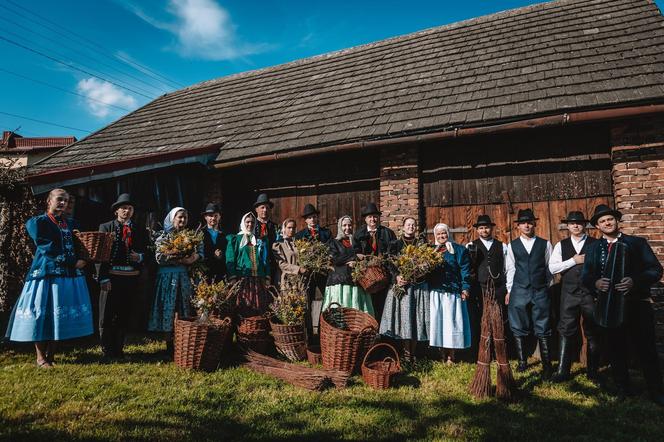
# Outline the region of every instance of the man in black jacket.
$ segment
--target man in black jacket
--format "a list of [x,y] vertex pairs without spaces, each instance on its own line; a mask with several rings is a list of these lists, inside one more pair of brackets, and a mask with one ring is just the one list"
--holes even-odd
[[[664,406],[664,396],[662,386],[662,379],[656,347],[653,310],[650,287],[662,279],[663,269],[646,240],[640,237],[627,235],[620,232],[619,224],[622,214],[603,204],[597,206],[591,221],[602,233],[603,237],[591,245],[586,254],[582,276],[583,284],[599,298],[598,305],[602,304],[602,299],[610,290],[613,295],[624,297],[624,302],[612,304],[608,312],[597,310],[594,315],[599,325],[606,325],[613,377],[618,388],[620,398],[630,394],[628,367],[630,349],[634,349],[640,361],[650,398],[660,406]],[[624,272],[619,280],[611,280],[612,261],[619,248],[624,250]]]
[[207,271],[206,275],[209,280],[218,282],[224,279],[226,275],[226,269],[225,256],[227,244],[226,234],[218,227],[221,219],[221,210],[216,204],[208,203],[202,215],[206,223],[206,228],[203,229],[204,239],[203,237],[204,247],[204,263],[207,267]]
[[[392,230],[380,224],[380,217],[382,213],[378,209],[375,203],[371,202],[361,209],[361,215],[365,221],[365,225],[359,228],[354,235],[354,245],[356,252],[365,255],[385,255],[389,253],[391,243],[396,240],[396,235]],[[379,320],[382,316],[387,290],[387,289],[373,295],[373,303],[376,315]]]
[[123,358],[123,349],[132,295],[135,296],[139,286],[139,277],[147,242],[147,235],[145,230],[135,225],[131,218],[134,213],[134,205],[129,194],[120,194],[117,200],[111,207],[116,215],[116,219],[100,225],[98,231],[112,233],[114,237],[110,262],[101,264],[99,270],[100,296],[99,331],[103,355],[107,358]]
[[[260,193],[254,205],[254,210],[256,214],[256,222],[254,228],[254,235],[259,239],[266,241],[266,246],[267,250],[271,250],[272,246],[276,241],[277,237],[277,225],[271,219],[271,212],[275,204],[271,201],[266,193]],[[270,266],[271,272],[269,276],[271,282],[278,285],[280,283],[276,279],[278,266],[272,253],[269,253]]]

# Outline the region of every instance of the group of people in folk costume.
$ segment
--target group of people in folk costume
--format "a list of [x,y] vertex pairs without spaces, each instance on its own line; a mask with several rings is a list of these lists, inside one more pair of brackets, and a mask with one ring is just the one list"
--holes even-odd
[[[180,259],[159,252],[159,244],[172,233],[186,228],[190,221],[188,210],[175,206],[164,218],[163,231],[155,242],[155,258],[158,268],[147,330],[164,333],[171,347],[174,315],[191,316],[193,290],[187,268],[200,259],[206,263],[209,278],[241,281],[236,304],[240,315],[265,314],[273,298],[268,288],[290,275],[306,272],[299,264],[295,239],[318,241],[327,244],[333,268],[327,276],[311,279],[308,289],[309,302],[320,300],[324,309],[333,303],[370,313],[380,322],[380,335],[403,342],[404,357],[414,358],[419,342],[442,349],[444,361],[454,362],[454,350],[471,347],[471,332],[468,299],[490,296],[505,304],[517,359],[517,371],[527,370],[526,337],[533,333],[538,339],[543,379],[568,380],[581,318],[587,343],[587,376],[599,382],[600,336],[606,336],[614,380],[621,396],[630,393],[628,366],[631,348],[639,357],[651,399],[664,406],[661,375],[655,344],[654,320],[649,288],[662,278],[662,268],[645,239],[620,233],[620,212],[599,204],[589,221],[581,212],[570,212],[564,220],[571,235],[554,246],[535,234],[537,219],[531,209],[519,210],[516,221],[519,237],[505,245],[493,236],[494,224],[488,215],[480,215],[474,225],[479,238],[464,246],[452,241],[449,227],[443,223],[433,226],[434,248],[443,255],[444,263],[421,282],[408,284],[392,265],[390,288],[369,296],[351,277],[353,266],[370,255],[399,255],[406,245],[425,243],[414,217],[405,217],[399,238],[380,222],[381,213],[373,202],[360,210],[365,224],[353,232],[354,219],[347,215],[339,217],[336,236],[319,224],[319,210],[307,203],[302,214],[306,227],[298,232],[296,219],[286,218],[279,229],[271,219],[273,204],[266,194],[259,194],[253,209],[241,218],[237,234],[225,235],[220,229],[221,209],[210,203],[202,214],[204,239],[195,253]],[[27,220],[26,229],[37,249],[23,289],[10,317],[6,337],[13,341],[34,342],[39,367],[52,367],[57,341],[93,334],[92,311],[84,270],[86,261],[78,259],[72,238],[77,222],[64,216],[69,196],[65,190],[55,189],[48,194],[46,213]],[[102,264],[97,271],[100,288],[99,329],[102,352],[109,358],[122,358],[131,296],[138,290],[140,274],[148,257],[149,234],[132,221],[135,203],[128,194],[121,194],[111,208],[116,218],[99,226],[99,230],[114,234],[111,262]],[[559,365],[554,373],[551,361],[552,322],[550,285],[554,274],[561,274]],[[609,324],[598,316],[597,298],[607,293],[615,293],[620,311]],[[617,281],[606,269],[616,264],[616,249],[623,248],[620,277]],[[588,222],[599,229],[603,237],[598,240],[585,234]],[[311,332],[314,326],[311,313],[306,323]],[[404,294],[395,296],[395,287],[402,286]]]

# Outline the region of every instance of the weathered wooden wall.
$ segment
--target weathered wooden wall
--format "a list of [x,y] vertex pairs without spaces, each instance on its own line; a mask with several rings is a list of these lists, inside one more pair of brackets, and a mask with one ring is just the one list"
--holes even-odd
[[531,208],[539,219],[537,234],[555,242],[567,236],[566,230],[560,226],[560,221],[570,210],[580,210],[589,217],[597,204],[606,203],[613,204],[609,135],[607,127],[596,125],[573,128],[562,128],[526,131],[503,136],[469,138],[441,145],[423,148],[420,153],[422,173],[423,201],[427,226],[431,229],[438,222],[444,222],[456,231],[454,235],[456,241],[465,242],[475,238],[472,226],[479,214],[489,214],[497,225],[496,234],[502,240],[506,241],[518,236],[514,222],[519,209]]
[[259,193],[266,192],[275,205],[271,218],[278,223],[289,217],[296,218],[299,229],[305,225],[301,216],[304,206],[308,203],[314,204],[320,211],[320,224],[329,227],[335,234],[338,216],[352,215],[357,228],[363,222],[360,216],[361,207],[372,201],[379,205],[379,180],[377,151],[318,156],[310,158],[247,166],[219,172],[210,179],[220,181],[222,205],[224,210],[224,225],[228,231],[237,231],[240,217],[253,208],[253,203]]

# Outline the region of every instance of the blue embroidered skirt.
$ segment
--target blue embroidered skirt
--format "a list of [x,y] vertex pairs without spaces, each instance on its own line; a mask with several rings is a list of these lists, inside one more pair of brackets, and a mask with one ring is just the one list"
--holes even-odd
[[89,294],[84,275],[76,277],[49,277],[27,281],[10,317],[6,337],[13,341],[26,342],[62,340],[91,335],[93,331],[93,320]]
[[150,313],[148,325],[148,331],[169,332],[173,330],[174,320],[176,309],[181,317],[189,317],[191,313],[190,305],[193,293],[193,288],[186,267],[182,266],[164,266],[159,268],[156,279],[156,291],[154,301]]

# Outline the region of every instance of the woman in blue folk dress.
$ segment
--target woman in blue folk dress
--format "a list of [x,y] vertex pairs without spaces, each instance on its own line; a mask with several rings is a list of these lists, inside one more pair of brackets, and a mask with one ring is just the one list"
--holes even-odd
[[48,208],[46,214],[33,217],[26,222],[27,233],[36,245],[35,255],[23,289],[11,315],[6,336],[12,341],[23,342],[35,342],[38,367],[48,368],[52,367],[57,341],[91,335],[93,331],[92,309],[83,269],[86,262],[77,258],[73,240],[73,232],[77,226],[74,220],[65,218],[63,214],[70,197],[64,189],[54,189],[49,193],[47,201]]
[[155,257],[159,267],[157,272],[155,296],[151,310],[148,325],[148,330],[166,333],[167,348],[169,352],[172,345],[174,319],[176,311],[182,317],[191,316],[191,301],[193,294],[193,289],[188,272],[188,267],[204,256],[203,242],[200,243],[197,251],[184,258],[159,252],[160,245],[175,233],[186,228],[188,221],[188,212],[183,207],[175,207],[169,212],[164,221],[164,232],[155,240]]
[[470,291],[470,258],[466,248],[449,240],[449,229],[447,225],[440,223],[434,227],[435,248],[441,253],[445,253],[443,267],[430,274],[429,280],[430,296],[430,347],[443,347],[443,357],[449,365],[454,362],[454,350],[466,348],[471,346],[470,324],[466,299],[468,298]]

